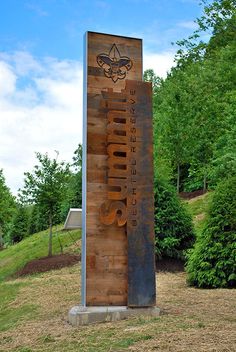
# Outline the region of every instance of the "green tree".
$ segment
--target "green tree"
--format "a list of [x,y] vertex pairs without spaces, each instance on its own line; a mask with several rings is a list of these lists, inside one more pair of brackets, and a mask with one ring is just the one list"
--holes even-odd
[[157,94],[158,87],[159,87],[162,81],[162,79],[156,75],[153,69],[148,69],[144,71],[143,80],[146,82],[151,82],[152,84],[153,93],[154,95]]
[[16,243],[20,242],[23,238],[27,237],[28,233],[29,217],[28,209],[27,208],[19,204],[15,215],[12,222],[12,226],[10,231],[9,233],[9,237],[12,243]]
[[74,176],[72,184],[72,188],[74,192],[74,198],[73,196],[72,206],[81,208],[82,206],[82,146],[83,145],[79,144],[77,149],[75,150],[73,158],[73,162],[72,166],[74,167]]
[[47,154],[43,155],[39,153],[35,153],[40,165],[35,165],[32,173],[29,172],[25,173],[24,187],[21,191],[21,199],[25,202],[36,205],[48,216],[49,234],[48,256],[52,256],[52,228],[54,219],[58,216],[58,210],[62,201],[68,184],[68,180],[70,176],[69,164],[62,162],[58,162],[55,158],[51,160]]
[[192,246],[195,239],[191,217],[187,212],[184,206],[172,186],[160,179],[155,182],[155,245],[156,253],[159,258],[164,257],[169,257],[183,259],[184,257],[184,251]]
[[68,183],[68,185],[64,199],[61,205],[61,220],[64,222],[70,208],[81,208],[82,206],[82,146],[80,143],[75,151],[73,157],[73,161],[71,165],[72,170],[70,176]]
[[[176,57],[176,67],[172,69],[165,81],[161,81],[154,96],[154,117],[155,167],[158,170],[158,163],[163,169],[163,165],[168,167],[176,181],[177,190],[181,189],[193,190],[201,187],[206,190],[208,184],[212,187],[219,181],[223,171],[222,164],[223,162],[225,173],[227,169],[231,174],[235,168],[234,164],[236,149],[234,144],[235,134],[236,88],[235,71],[236,49],[236,5],[235,0],[220,0],[209,3],[205,2],[203,17],[197,20],[198,28],[189,39],[178,42],[180,48]],[[212,33],[209,42],[203,43],[200,36],[206,31]],[[183,170],[187,170],[184,175]]]
[[3,170],[0,169],[0,249],[2,248],[9,228],[12,220],[14,216],[16,208],[16,204],[15,199],[12,195],[9,189],[6,185],[5,180],[3,173]]
[[[48,217],[41,207],[35,204],[31,206],[31,210],[29,218],[29,235],[45,230],[48,228]],[[55,224],[55,220],[53,223]]]
[[[190,63],[201,61],[204,57],[208,57],[212,55],[212,52],[216,52],[221,47],[227,45],[231,41],[235,42],[235,27],[236,5],[235,0],[215,0],[217,1],[202,0],[203,8],[203,15],[195,21],[198,26],[191,36],[186,39],[181,40],[177,42],[179,49],[176,56],[176,62],[178,67],[184,67]],[[202,38],[204,33],[207,33],[207,37],[211,35],[209,42],[204,42]]]
[[181,167],[189,161],[191,152],[192,134],[191,126],[192,118],[191,111],[189,111],[189,96],[188,81],[184,72],[173,68],[171,73],[167,78],[160,86],[156,95],[154,98],[156,101],[155,106],[157,107],[154,112],[154,133],[155,155],[160,156],[162,160],[166,160],[170,161],[165,163],[166,166],[171,166],[172,170],[172,176],[175,178],[177,194],[180,190],[180,185]]
[[199,287],[209,287],[213,288],[220,287],[229,287],[236,286],[236,200],[235,196],[236,184],[236,178],[235,176],[221,182],[215,191],[209,211],[208,219],[205,227],[197,240],[193,249],[189,252],[188,257],[187,264],[188,282],[192,285]]

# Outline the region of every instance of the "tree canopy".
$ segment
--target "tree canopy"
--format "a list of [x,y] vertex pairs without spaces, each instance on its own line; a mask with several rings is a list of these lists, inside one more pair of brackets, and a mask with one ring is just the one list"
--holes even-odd
[[[169,176],[176,185],[177,192],[182,190],[189,191],[200,188],[206,190],[208,186],[214,187],[221,177],[225,177],[227,172],[235,174],[236,136],[235,118],[236,106],[236,23],[236,5],[234,0],[215,1],[210,4],[205,4],[203,16],[197,20],[198,28],[189,38],[178,42],[179,48],[176,58],[176,66],[172,68],[165,81],[158,79],[152,71],[148,70],[144,76],[147,80],[155,81],[154,98],[154,133],[156,168],[165,166]],[[207,43],[202,41],[202,33],[210,34],[210,39]]]
[[32,204],[36,204],[48,217],[48,225],[50,229],[49,236],[49,246],[48,255],[52,256],[52,231],[53,219],[56,217],[58,209],[64,197],[70,172],[68,163],[62,162],[58,162],[56,158],[50,159],[47,154],[43,155],[37,152],[36,154],[39,164],[34,166],[33,172],[26,172],[25,174],[24,187],[21,192],[21,197],[22,201]]

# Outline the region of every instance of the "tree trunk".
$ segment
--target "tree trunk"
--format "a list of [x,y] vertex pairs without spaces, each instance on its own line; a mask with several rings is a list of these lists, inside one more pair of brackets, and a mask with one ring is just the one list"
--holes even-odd
[[0,231],[0,250],[4,249],[3,248],[3,237]]
[[179,193],[180,185],[180,165],[178,162],[177,169],[177,184],[176,189],[177,187],[177,193]]
[[52,256],[52,214],[50,210],[49,217],[49,240],[48,251],[48,255],[49,257]]
[[203,192],[205,193],[207,190],[207,179],[206,174],[204,174],[203,185]]

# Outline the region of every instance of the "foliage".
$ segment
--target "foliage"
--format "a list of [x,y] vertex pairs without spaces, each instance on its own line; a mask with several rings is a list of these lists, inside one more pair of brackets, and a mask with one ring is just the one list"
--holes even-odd
[[73,163],[71,165],[72,171],[68,180],[68,183],[66,189],[64,193],[64,198],[61,204],[61,222],[64,222],[67,216],[68,212],[70,208],[82,208],[82,146],[80,143],[74,153],[73,159]]
[[74,175],[74,179],[72,183],[72,188],[74,192],[74,197],[72,201],[72,206],[81,208],[82,206],[82,146],[83,145],[79,144],[77,149],[75,150],[73,158],[73,162],[72,166],[74,167],[75,171]]
[[40,164],[35,166],[32,173],[25,173],[26,177],[24,181],[25,183],[24,188],[21,192],[21,198],[23,202],[27,202],[31,204],[35,204],[48,216],[49,234],[49,242],[48,255],[52,256],[52,231],[53,221],[59,221],[59,217],[58,215],[61,202],[62,202],[67,185],[69,176],[70,175],[69,164],[62,162],[59,163],[56,159],[51,160],[47,154],[43,155],[39,153],[35,153]]
[[190,284],[200,287],[229,287],[236,286],[236,200],[235,196],[236,184],[236,177],[232,177],[220,184],[215,191],[209,211],[209,216],[205,228],[199,236],[193,249],[189,252],[187,265],[188,279]]
[[61,221],[65,221],[67,215],[70,208],[82,208],[82,146],[83,145],[79,144],[77,149],[75,150],[73,158],[73,162],[71,166],[73,170],[70,175],[69,179],[68,180],[68,184],[64,195],[64,199],[61,204]]
[[16,208],[16,202],[9,189],[6,185],[5,183],[5,179],[3,174],[3,170],[0,169],[0,248],[2,247],[7,235],[8,231],[9,230],[11,226],[11,222],[14,216]]
[[157,90],[160,85],[162,81],[162,79],[156,75],[153,69],[148,69],[144,71],[143,80],[146,82],[151,82],[152,84],[153,94],[155,95],[157,92]]
[[[177,42],[179,49],[177,53],[176,60],[178,67],[187,65],[194,62],[201,61],[205,56],[209,56],[214,51],[234,40],[235,36],[235,24],[236,4],[235,0],[220,0],[214,1],[202,0],[203,8],[203,15],[195,21],[198,27],[189,38],[181,40]],[[203,32],[211,35],[209,43],[203,41],[202,36]]]
[[[5,246],[18,242],[28,235],[51,228],[51,226],[65,221],[68,211],[71,207],[82,208],[82,145],[79,144],[77,149],[75,150],[71,166],[63,162],[58,164],[57,159],[50,160],[47,154],[43,155],[36,153],[39,164],[35,166],[32,173],[25,173],[25,182],[24,189],[19,191],[19,204],[17,205],[15,200],[6,186],[2,171],[0,172],[0,248],[3,244],[3,236]],[[49,252],[51,251],[50,246],[51,239],[49,239]]]
[[[176,186],[177,191],[186,190],[190,191],[201,188],[206,190],[209,185],[212,189],[224,176],[235,174],[236,134],[235,127],[236,93],[235,67],[236,55],[236,5],[234,0],[219,0],[205,6],[203,16],[196,20],[198,28],[189,39],[178,42],[179,50],[176,59],[176,65],[165,80],[161,80],[156,87],[154,94],[154,123],[155,167],[166,165]],[[212,34],[208,43],[203,43],[200,39],[205,32]],[[186,164],[189,168],[186,174]]]
[[13,219],[12,223],[12,227],[9,233],[9,238],[11,243],[15,243],[19,242],[28,235],[29,219],[29,215],[28,211],[25,206],[19,205],[17,209],[17,211]]
[[178,193],[180,190],[180,167],[188,161],[192,145],[191,135],[191,120],[189,117],[189,98],[190,100],[189,91],[190,89],[186,85],[185,73],[180,71],[174,71],[172,75],[169,75],[160,87],[157,94],[154,98],[155,99],[157,108],[154,112],[154,139],[155,147],[157,150],[156,154],[164,158],[169,160],[169,164],[172,169],[172,174],[176,181],[176,188]]
[[183,252],[192,246],[194,239],[194,235],[192,223],[190,215],[187,212],[183,204],[178,197],[173,187],[158,179],[155,184],[155,243],[156,253],[158,257],[164,257],[183,258]]
[[41,208],[41,207],[36,204],[35,204],[31,206],[31,210],[29,222],[29,231],[28,229],[29,235],[48,229],[48,218],[45,213]]

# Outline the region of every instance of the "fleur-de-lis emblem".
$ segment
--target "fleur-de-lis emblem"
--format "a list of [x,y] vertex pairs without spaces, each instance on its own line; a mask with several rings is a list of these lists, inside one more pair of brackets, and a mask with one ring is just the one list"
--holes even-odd
[[113,44],[109,52],[109,54],[102,53],[97,56],[97,61],[98,65],[104,69],[104,75],[109,78],[111,78],[114,83],[116,83],[119,79],[123,79],[126,77],[127,71],[129,71],[132,67],[133,63],[132,63],[131,59],[125,56],[121,56],[116,44]]

